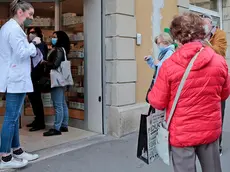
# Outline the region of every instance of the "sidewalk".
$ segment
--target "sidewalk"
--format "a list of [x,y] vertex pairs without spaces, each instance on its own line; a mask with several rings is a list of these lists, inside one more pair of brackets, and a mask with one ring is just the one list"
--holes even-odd
[[[31,172],[98,172],[126,172],[130,171],[135,172],[171,172],[172,169],[158,160],[150,165],[148,165],[136,158],[137,138],[139,134],[135,133],[120,139],[116,139],[111,137],[103,136],[98,135],[87,138],[80,141],[74,141],[52,147],[47,149],[37,151],[41,157],[39,160],[31,164],[27,167],[23,169],[16,171]],[[222,167],[222,172],[229,172],[230,166],[230,122],[230,101],[228,101],[227,104],[225,119],[224,123],[223,146],[223,156],[221,157]],[[202,172],[201,171],[198,163],[198,172]]]
[[[156,161],[150,165],[147,165],[141,161],[136,158],[136,152],[137,134],[135,133],[124,138],[117,140],[111,140],[105,141],[91,145],[87,147],[69,152],[61,155],[50,158],[30,165],[26,168],[18,171],[29,172],[92,172],[152,172],[172,172],[171,167],[166,166],[160,161]],[[221,158],[223,170],[222,172],[229,172],[230,166],[229,160],[230,158],[230,132],[226,132],[224,135],[224,153]],[[201,172],[200,168],[197,172]]]

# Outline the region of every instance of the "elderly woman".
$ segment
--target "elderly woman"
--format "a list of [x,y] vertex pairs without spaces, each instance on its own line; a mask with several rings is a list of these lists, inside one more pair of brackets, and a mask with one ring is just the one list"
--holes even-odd
[[162,66],[163,62],[173,54],[175,50],[175,46],[173,40],[169,34],[167,33],[161,33],[160,35],[155,38],[155,42],[157,45],[159,49],[159,54],[157,58],[153,58],[152,56],[145,56],[144,58],[147,62],[150,67],[156,71],[156,74],[154,76],[155,81],[157,77],[161,66]]
[[221,167],[218,146],[218,139],[221,133],[221,104],[220,102],[227,99],[230,93],[230,89],[228,75],[228,67],[224,59],[211,48],[202,44],[205,35],[205,31],[203,27],[203,21],[197,14],[187,13],[174,18],[171,24],[171,33],[173,38],[183,45],[162,65],[157,81],[148,96],[150,104],[155,108],[161,110],[166,109],[166,119],[168,119],[171,108],[179,85],[183,75],[191,59],[201,50],[191,70],[183,88],[169,127],[170,142],[172,153],[172,159],[175,172],[196,172],[196,154],[200,161],[203,172],[221,172]]

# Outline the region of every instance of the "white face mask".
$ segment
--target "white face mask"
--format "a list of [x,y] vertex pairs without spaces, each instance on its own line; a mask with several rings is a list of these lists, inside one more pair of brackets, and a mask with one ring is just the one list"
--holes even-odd
[[37,36],[34,34],[30,33],[29,36],[29,41],[31,41]]
[[207,24],[203,26],[204,29],[207,36],[209,34],[210,30],[209,31],[209,26]]

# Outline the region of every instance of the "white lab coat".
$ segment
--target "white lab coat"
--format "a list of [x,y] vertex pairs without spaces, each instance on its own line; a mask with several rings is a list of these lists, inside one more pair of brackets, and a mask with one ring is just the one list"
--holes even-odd
[[36,56],[36,48],[33,44],[28,42],[26,34],[20,26],[14,19],[10,19],[6,24],[4,24],[0,31],[0,92],[17,93],[22,93],[33,92],[33,87],[31,79],[31,56]]

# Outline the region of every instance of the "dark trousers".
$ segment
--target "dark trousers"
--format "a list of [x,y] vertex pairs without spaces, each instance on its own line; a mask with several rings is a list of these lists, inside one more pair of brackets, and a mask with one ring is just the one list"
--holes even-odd
[[32,106],[33,112],[35,116],[35,119],[33,123],[36,125],[34,126],[43,126],[45,125],[44,112],[43,104],[41,96],[41,92],[38,88],[37,89],[35,85],[34,87],[34,91],[33,93],[29,93],[28,96],[29,99]]
[[[223,129],[224,117],[225,113],[226,101],[222,101],[221,103],[221,107],[222,121],[222,127]],[[222,133],[219,139],[219,144],[220,150],[222,150]]]

